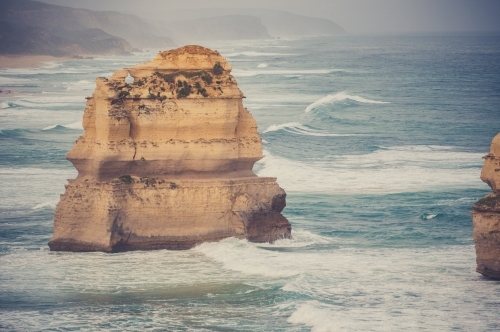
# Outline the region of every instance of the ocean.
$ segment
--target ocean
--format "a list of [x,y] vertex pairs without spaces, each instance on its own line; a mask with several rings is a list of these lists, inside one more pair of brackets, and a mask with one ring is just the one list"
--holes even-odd
[[67,180],[78,174],[64,156],[83,132],[81,123],[86,97],[92,94],[97,76],[109,76],[113,71],[152,59],[158,50],[144,50],[129,56],[110,56],[48,64],[42,68],[0,70],[0,192],[0,331],[401,331],[500,331],[500,283],[475,273],[475,253],[472,239],[471,204],[492,190],[478,178],[492,138],[500,131],[500,34],[451,34],[443,35],[370,36],[349,36],[206,43],[207,47],[215,48],[233,64],[233,73],[246,97],[244,104],[257,120],[264,145],[264,158],[253,168],[259,176],[275,176],[288,195],[284,214],[291,222],[293,239],[260,245],[236,239],[205,243],[186,251],[129,252],[116,254],[50,252],[47,244],[53,232],[53,212]]

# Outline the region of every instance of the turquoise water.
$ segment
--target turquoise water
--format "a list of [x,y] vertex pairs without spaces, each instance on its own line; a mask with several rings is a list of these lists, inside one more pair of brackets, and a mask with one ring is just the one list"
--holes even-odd
[[247,98],[243,102],[257,120],[264,143],[264,158],[254,166],[261,176],[275,176],[288,194],[285,215],[292,224],[294,238],[267,245],[232,239],[201,245],[189,251],[130,252],[117,254],[89,253],[51,253],[46,244],[51,237],[54,208],[68,178],[75,178],[76,170],[63,158],[81,132],[81,121],[86,97],[92,93],[95,78],[152,58],[156,51],[144,51],[129,57],[105,57],[54,64],[41,68],[0,70],[0,90],[12,90],[11,94],[0,94],[0,331],[135,331],[139,330],[204,331],[367,331],[425,330],[494,331],[500,329],[500,282],[487,279],[476,273],[470,209],[473,203],[491,190],[478,179],[483,160],[493,136],[500,131],[500,35],[448,35],[440,36],[338,37],[206,44],[219,50],[233,64],[233,73]]

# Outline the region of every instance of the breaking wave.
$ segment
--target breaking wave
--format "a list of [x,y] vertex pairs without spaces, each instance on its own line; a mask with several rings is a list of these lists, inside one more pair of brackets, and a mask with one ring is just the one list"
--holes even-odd
[[77,122],[73,123],[64,125],[57,124],[50,126],[46,127],[42,129],[43,131],[55,129],[64,129],[64,128],[68,129],[83,130],[83,127],[81,122]]
[[317,301],[308,301],[297,308],[288,319],[288,322],[295,324],[303,325],[311,327],[311,332],[323,332],[338,331],[342,330],[339,326],[339,322],[335,319],[334,314],[332,311],[326,308],[322,308],[321,304]]
[[263,133],[275,132],[276,131],[283,130],[287,132],[299,135],[310,136],[328,137],[349,136],[358,136],[358,134],[339,134],[327,133],[323,131],[316,130],[310,127],[296,122],[291,123],[287,123],[279,125],[272,125],[266,129]]
[[32,210],[38,210],[46,207],[55,208],[58,202],[59,201],[48,201],[50,202],[46,202],[38,204],[33,207],[32,206]]
[[257,67],[260,68],[264,68],[268,67],[268,64],[264,63],[259,64]]
[[316,101],[308,106],[305,110],[306,114],[307,113],[320,106],[346,100],[352,100],[360,103],[379,104],[387,104],[390,102],[377,101],[364,98],[357,95],[350,95],[345,92],[340,92],[335,94],[330,94]]

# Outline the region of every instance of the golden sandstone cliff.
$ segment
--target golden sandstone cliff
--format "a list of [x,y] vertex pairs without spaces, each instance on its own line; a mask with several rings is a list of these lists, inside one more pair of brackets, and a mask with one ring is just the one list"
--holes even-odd
[[[88,99],[83,120],[84,134],[66,156],[78,170],[78,178],[69,181],[55,212],[53,237],[49,243],[50,250],[60,251],[102,251],[111,252],[131,250],[172,249],[188,249],[201,242],[218,240],[228,237],[246,238],[255,242],[269,242],[291,236],[291,225],[280,213],[285,206],[285,192],[278,185],[275,178],[260,178],[253,173],[252,168],[255,162],[262,158],[262,147],[255,120],[242,105],[243,96],[230,72],[232,67],[219,53],[199,46],[186,46],[175,50],[161,52],[152,61],[115,72],[109,79],[98,77],[95,93]],[[125,83],[129,74],[133,79],[133,83]]]
[[493,193],[486,196],[474,204],[472,213],[474,226],[473,237],[475,243],[477,267],[477,272],[489,277],[500,279],[500,133],[494,137],[491,146],[490,153],[484,157],[485,161],[481,174],[481,179],[489,185],[492,189]]

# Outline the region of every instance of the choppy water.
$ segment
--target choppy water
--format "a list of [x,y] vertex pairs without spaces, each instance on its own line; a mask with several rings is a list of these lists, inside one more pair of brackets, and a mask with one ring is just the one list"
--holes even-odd
[[366,331],[427,330],[494,331],[500,329],[500,282],[485,279],[476,273],[470,209],[473,202],[490,191],[479,179],[483,155],[487,153],[492,137],[500,131],[500,37],[492,35],[451,36],[345,37],[243,42],[205,46],[217,48],[234,65],[233,73],[246,97],[244,103],[258,121],[266,155],[254,168],[259,175],[275,176],[288,193],[288,205],[283,214],[292,222],[294,239],[266,246],[233,239],[204,244],[188,251],[133,252],[116,254],[88,253],[50,253],[46,244],[51,237],[54,209],[67,178],[76,177],[76,170],[63,158],[81,132],[81,120],[86,97],[92,93],[95,78],[152,58],[156,52],[146,51],[130,57],[106,57],[53,64],[43,68],[0,71],[0,89],[14,91],[0,96],[0,330],[13,331],[105,330],[122,331],[152,330],[205,331]]

